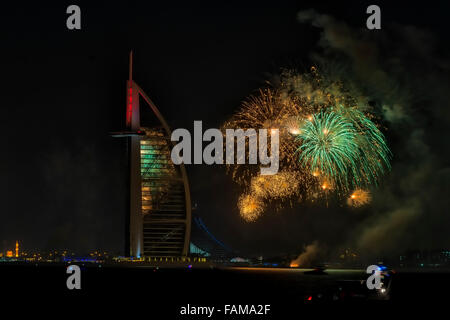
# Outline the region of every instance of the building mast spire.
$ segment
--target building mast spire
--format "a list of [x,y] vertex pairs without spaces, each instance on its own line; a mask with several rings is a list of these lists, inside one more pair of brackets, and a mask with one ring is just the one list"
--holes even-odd
[[130,84],[131,86],[132,76],[132,62],[133,56],[133,52],[131,49],[129,57],[129,78]]

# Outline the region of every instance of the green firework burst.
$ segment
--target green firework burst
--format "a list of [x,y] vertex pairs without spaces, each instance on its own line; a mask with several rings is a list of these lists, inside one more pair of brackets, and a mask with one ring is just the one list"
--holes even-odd
[[357,137],[357,141],[359,148],[359,161],[357,162],[358,166],[352,168],[353,186],[358,187],[372,185],[377,185],[379,180],[390,167],[390,161],[392,154],[387,145],[385,137],[383,134],[371,120],[359,110],[355,109],[347,109],[347,117],[353,124],[358,133]]
[[340,185],[349,185],[348,172],[350,167],[355,167],[358,159],[359,150],[357,142],[357,132],[353,124],[339,114],[334,112],[322,112],[314,115],[310,121],[305,122],[297,138],[301,143],[300,147],[296,150],[300,153],[299,160],[303,165],[310,168],[311,172],[319,171],[324,176]]
[[390,168],[391,153],[386,144],[385,137],[372,121],[359,110],[340,106],[326,112],[322,111],[314,116],[311,121],[306,122],[297,138],[301,144],[297,150],[300,154],[299,160],[302,165],[308,168],[313,172],[318,171],[339,189],[347,190],[353,188],[359,188],[377,184],[382,175]]

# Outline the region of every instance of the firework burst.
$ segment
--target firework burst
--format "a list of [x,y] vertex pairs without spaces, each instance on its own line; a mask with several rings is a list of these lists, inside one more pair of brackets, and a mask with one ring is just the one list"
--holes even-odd
[[288,171],[284,171],[278,173],[274,175],[260,175],[252,178],[250,188],[251,194],[257,197],[265,200],[268,199],[282,199],[290,197],[295,195],[299,192],[300,188],[300,178],[298,172]]
[[238,203],[238,207],[240,212],[241,217],[245,220],[249,222],[255,221],[262,214],[264,207],[264,203],[257,197],[250,194],[244,194],[240,196]]
[[241,108],[223,126],[224,134],[226,129],[258,129],[279,129],[279,173],[273,176],[260,176],[260,166],[248,164],[248,138],[243,137],[246,147],[245,164],[227,165],[227,171],[232,174],[233,179],[244,187],[245,193],[239,199],[240,214],[248,221],[254,221],[260,216],[269,203],[276,203],[276,207],[283,207],[287,201],[293,204],[292,199],[317,200],[329,200],[332,192],[338,198],[346,197],[351,189],[362,190],[353,194],[357,200],[351,200],[353,207],[370,201],[370,195],[367,191],[361,191],[373,185],[377,186],[381,178],[390,168],[391,155],[384,136],[376,124],[366,97],[362,96],[354,84],[346,84],[331,77],[322,77],[314,66],[309,73],[300,73],[290,70],[282,71],[277,85],[263,89],[243,102]]
[[372,121],[358,110],[341,106],[330,108],[330,111],[322,111],[314,116],[304,125],[302,131],[296,136],[300,144],[297,150],[300,154],[299,161],[315,175],[325,176],[330,181],[334,181],[338,191],[346,191],[352,188],[360,188],[378,184],[379,180],[390,167],[390,151],[386,144],[384,136]]
[[[296,150],[293,145],[295,135],[291,132],[296,130],[299,122],[301,110],[293,103],[288,99],[283,99],[276,90],[266,89],[259,91],[258,95],[253,95],[243,102],[240,110],[228,121],[223,126],[223,130],[239,128],[244,129],[267,129],[269,133],[271,129],[278,129],[280,137],[280,162],[286,166],[292,165],[297,166],[296,160],[292,152]],[[249,178],[256,175],[259,169],[257,166],[239,165],[235,165],[227,167],[233,172],[233,179],[238,182],[248,182]],[[248,151],[248,140],[244,136],[246,148]],[[248,163],[248,158],[245,162]]]
[[347,204],[350,206],[355,207],[360,207],[369,203],[370,203],[371,199],[371,194],[367,191],[360,189],[356,189],[350,196],[347,200]]
[[364,159],[364,161],[360,161],[358,166],[353,168],[353,186],[366,187],[370,185],[377,185],[380,179],[390,167],[390,159],[392,155],[386,143],[386,139],[382,133],[369,117],[357,109],[346,109],[340,106],[336,110],[344,111],[348,114],[348,118],[352,121],[358,133],[357,140],[360,152],[360,159]]
[[[298,104],[293,102],[289,97],[283,97],[279,91],[270,89],[259,90],[257,95],[250,96],[247,100],[243,102],[241,109],[236,113],[223,125],[222,129],[225,133],[227,129],[267,129],[269,133],[271,129],[279,129],[279,171],[296,172],[297,185],[303,193],[308,193],[315,180],[309,173],[303,170],[297,160],[295,136],[300,133],[302,124],[307,121],[307,115],[311,114],[311,110]],[[246,149],[245,160],[245,164],[241,164],[227,165],[227,170],[231,175],[233,180],[249,189],[250,185],[254,178],[259,176],[260,170],[259,166],[255,165],[249,165],[248,149],[249,138],[243,137]]]
[[333,112],[321,112],[315,115],[311,121],[307,121],[297,138],[300,143],[298,150],[300,154],[299,159],[303,166],[313,174],[318,172],[329,181],[334,181],[341,185],[348,185],[347,177],[349,168],[354,167],[358,159],[358,146],[356,140],[357,133],[352,124],[340,115]]

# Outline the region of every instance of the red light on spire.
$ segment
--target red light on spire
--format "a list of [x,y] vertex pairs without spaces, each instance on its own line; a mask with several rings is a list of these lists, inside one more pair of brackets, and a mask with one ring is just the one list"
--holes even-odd
[[129,76],[128,101],[126,113],[126,121],[127,127],[131,127],[132,115],[132,105],[133,101],[132,96],[133,92],[132,85],[133,87],[132,74],[132,51],[130,51],[129,64]]
[[[128,99],[127,114],[126,118],[127,126],[131,126],[132,108],[132,87],[130,87],[128,91]],[[130,84],[131,86],[131,83]]]

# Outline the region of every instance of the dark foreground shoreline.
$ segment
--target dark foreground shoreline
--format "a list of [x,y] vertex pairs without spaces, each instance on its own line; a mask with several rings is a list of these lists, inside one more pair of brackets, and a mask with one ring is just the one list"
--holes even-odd
[[398,271],[392,275],[390,289],[383,294],[374,290],[368,290],[365,281],[368,275],[362,270],[340,269],[331,269],[317,274],[309,270],[274,268],[220,268],[216,267],[200,268],[165,268],[154,266],[142,266],[79,264],[81,271],[81,290],[68,290],[66,284],[67,276],[65,264],[0,264],[0,290],[11,296],[27,296],[42,297],[48,295],[71,298],[94,298],[102,296],[114,297],[118,300],[142,301],[148,307],[169,314],[168,319],[179,317],[182,306],[213,306],[217,309],[223,309],[225,305],[270,305],[271,314],[295,314],[309,305],[321,305],[374,304],[378,306],[417,303],[445,304],[449,297],[450,279],[450,272],[441,270],[426,271],[412,270]]

